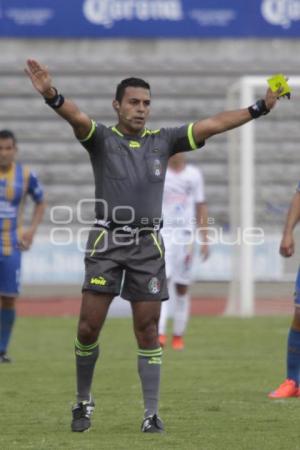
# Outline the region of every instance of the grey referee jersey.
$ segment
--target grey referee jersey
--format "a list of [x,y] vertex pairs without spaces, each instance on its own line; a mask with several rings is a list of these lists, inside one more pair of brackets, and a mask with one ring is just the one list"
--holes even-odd
[[203,146],[205,142],[196,143],[193,138],[192,129],[193,123],[176,128],[163,128],[155,130],[144,129],[140,135],[134,136],[123,135],[116,127],[107,127],[101,124],[93,122],[92,128],[86,139],[80,142],[89,152],[95,180],[95,213],[97,219],[138,226],[153,225],[160,220],[162,212],[162,202],[163,190],[168,158],[178,152],[189,151]]

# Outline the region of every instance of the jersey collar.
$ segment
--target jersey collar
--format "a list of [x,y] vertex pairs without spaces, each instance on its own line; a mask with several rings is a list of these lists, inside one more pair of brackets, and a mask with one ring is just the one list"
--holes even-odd
[[130,135],[125,135],[118,130],[116,126],[114,126],[110,128],[114,133],[121,137],[123,137],[127,138],[131,140],[134,140],[145,137],[148,134],[150,134],[150,130],[146,129],[146,128],[139,134],[134,136]]

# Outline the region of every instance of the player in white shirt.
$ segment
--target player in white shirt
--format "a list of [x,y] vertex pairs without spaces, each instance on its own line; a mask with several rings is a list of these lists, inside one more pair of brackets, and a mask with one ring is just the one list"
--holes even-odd
[[209,253],[207,239],[207,207],[205,198],[203,177],[199,169],[185,162],[185,158],[182,153],[178,153],[169,160],[165,183],[163,202],[163,212],[164,226],[162,230],[165,246],[166,272],[170,298],[168,302],[162,302],[161,315],[159,325],[159,337],[161,346],[166,345],[167,338],[166,333],[167,320],[169,316],[170,301],[173,305],[174,314],[172,347],[177,350],[182,350],[184,346],[183,336],[185,332],[189,316],[190,303],[188,288],[191,281],[191,273],[195,231],[198,227],[200,229],[201,245],[201,252],[203,260],[207,260]]

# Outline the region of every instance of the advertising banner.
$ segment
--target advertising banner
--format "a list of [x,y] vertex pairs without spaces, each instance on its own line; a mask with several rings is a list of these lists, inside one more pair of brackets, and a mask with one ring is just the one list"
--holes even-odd
[[[84,275],[84,256],[85,240],[79,243],[78,239],[69,240],[64,243],[55,243],[50,241],[49,236],[38,236],[35,241],[31,251],[23,253],[22,274],[22,282],[25,284],[48,284],[63,285],[82,284]],[[200,253],[200,246],[195,246],[195,254],[193,260],[193,280],[198,281],[202,280],[209,281],[228,281],[232,279],[233,271],[233,257],[236,247],[233,243],[232,237],[228,235],[224,235],[222,242],[216,243],[210,246],[210,256],[208,260],[203,263]],[[255,246],[254,253],[254,273],[255,279],[261,281],[282,280],[283,274],[283,259],[278,253],[280,235],[276,235],[266,238],[263,244]],[[292,279],[296,278],[294,273]]]
[[80,38],[84,37],[105,38],[195,38],[270,37],[300,37],[300,0],[253,0],[249,1],[235,0],[0,0],[0,37],[11,37]]

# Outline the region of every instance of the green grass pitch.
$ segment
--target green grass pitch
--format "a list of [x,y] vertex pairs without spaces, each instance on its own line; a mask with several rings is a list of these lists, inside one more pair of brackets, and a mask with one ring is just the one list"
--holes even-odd
[[101,355],[96,368],[93,391],[96,402],[96,408],[90,433],[76,434],[70,432],[70,412],[75,390],[73,341],[77,320],[66,318],[20,318],[17,323],[11,350],[15,364],[0,366],[0,449],[5,450],[136,450],[293,450],[300,449],[299,425],[300,409],[300,399],[278,400],[267,399],[267,392],[278,385],[285,376],[285,355],[286,337],[290,319],[286,317],[242,319],[198,317],[192,319],[186,338],[186,350],[177,353],[168,348],[164,351],[160,414],[165,423],[166,431],[163,435],[146,435],[139,431],[143,410],[139,381],[136,369],[136,346],[132,335],[130,319],[111,319],[107,321],[101,340]]

